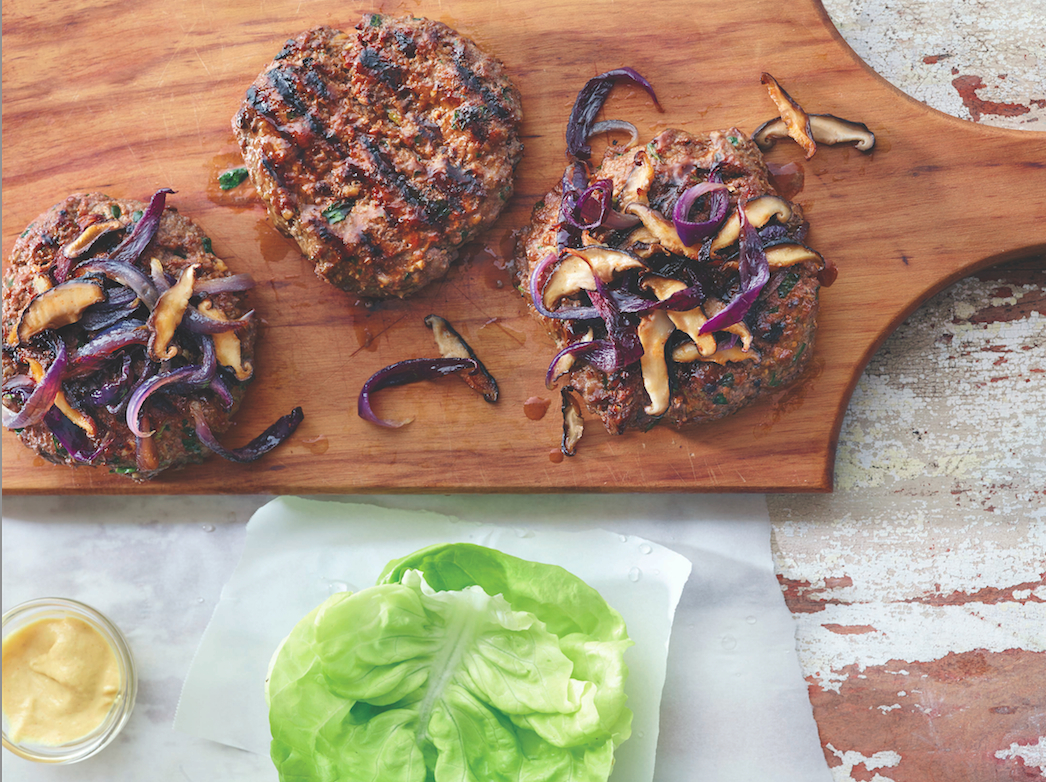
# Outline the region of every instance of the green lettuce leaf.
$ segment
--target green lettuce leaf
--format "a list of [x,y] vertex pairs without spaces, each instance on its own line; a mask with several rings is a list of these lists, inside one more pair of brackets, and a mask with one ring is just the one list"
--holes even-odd
[[593,589],[562,568],[522,560],[488,548],[467,544],[449,544],[427,548],[387,565],[375,587],[332,596],[298,623],[274,655],[267,686],[272,736],[271,754],[282,781],[473,782],[560,780],[567,782],[605,782],[612,769],[614,749],[630,735],[632,714],[626,705],[624,651],[632,644],[620,615]]

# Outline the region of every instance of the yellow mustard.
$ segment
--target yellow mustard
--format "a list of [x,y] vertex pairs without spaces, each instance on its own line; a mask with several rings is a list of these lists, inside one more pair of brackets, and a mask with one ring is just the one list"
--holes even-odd
[[2,641],[2,708],[9,725],[9,738],[18,743],[28,742],[55,746],[82,738],[102,724],[120,692],[121,676],[118,660],[109,642],[89,623],[74,617],[42,618],[16,630]]

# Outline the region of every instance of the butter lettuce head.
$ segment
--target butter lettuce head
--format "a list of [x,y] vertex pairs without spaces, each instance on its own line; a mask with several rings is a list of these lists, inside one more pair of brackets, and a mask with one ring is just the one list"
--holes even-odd
[[389,782],[605,781],[612,770],[614,749],[629,737],[632,714],[626,705],[624,652],[631,644],[622,617],[593,589],[563,568],[522,560],[482,546],[449,543],[424,549],[387,565],[376,587],[332,596],[303,619],[276,650],[267,685],[272,736],[271,755],[282,780]]

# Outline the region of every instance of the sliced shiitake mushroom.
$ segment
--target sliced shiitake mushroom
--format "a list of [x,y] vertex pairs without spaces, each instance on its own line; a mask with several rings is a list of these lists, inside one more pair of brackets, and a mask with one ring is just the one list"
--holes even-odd
[[625,213],[634,215],[640,218],[644,226],[656,239],[661,246],[670,252],[696,260],[700,260],[700,245],[689,247],[681,240],[674,224],[658,211],[645,204],[634,202],[624,206]]
[[[797,264],[811,261],[815,262],[820,266],[824,266],[824,258],[817,252],[799,243],[787,242],[777,244],[766,247],[764,251],[769,267],[773,269],[789,267]],[[735,268],[739,265],[737,259],[723,263],[723,268]]]
[[[809,119],[813,139],[818,143],[830,145],[851,144],[858,150],[866,153],[872,151],[875,145],[875,135],[865,124],[845,119],[829,114],[810,114]],[[776,117],[764,123],[753,133],[752,140],[764,151],[770,149],[776,141],[789,136],[786,124],[781,117]]]
[[[700,329],[708,320],[700,306],[686,311],[666,311],[667,315],[676,328],[687,334],[704,354],[709,355],[715,351],[716,347],[715,337],[711,334],[701,334]],[[653,275],[647,275],[643,278],[642,285],[653,292],[659,301],[663,301],[678,292],[686,289],[686,284],[679,280]]]
[[810,119],[804,109],[789,95],[772,75],[764,72],[761,77],[761,83],[766,86],[771,98],[777,106],[788,135],[796,141],[804,150],[808,160],[816,153],[816,143],[813,137]]
[[86,307],[106,300],[106,295],[103,286],[99,281],[89,278],[79,278],[66,281],[44,291],[31,300],[21,315],[17,329],[18,340],[23,343],[47,329],[58,328],[78,321]]
[[477,370],[473,373],[463,372],[458,374],[466,384],[483,395],[486,401],[493,403],[499,399],[499,390],[497,382],[469,345],[445,318],[431,313],[424,320],[425,325],[432,331],[437,347],[444,358],[472,359],[476,362]]
[[178,352],[177,347],[170,344],[176,329],[181,322],[192,294],[197,265],[193,264],[184,269],[175,284],[161,294],[154,309],[150,315],[148,325],[151,333],[149,345],[149,353],[158,360],[172,359]]
[[[217,360],[220,364],[231,369],[239,381],[247,381],[253,374],[253,368],[250,362],[243,362],[240,339],[232,329],[212,334]],[[229,320],[222,311],[212,305],[211,300],[203,300],[197,308],[201,315],[210,319],[225,322]]]
[[752,350],[746,351],[736,345],[729,347],[719,347],[710,355],[702,354],[694,343],[690,341],[684,341],[674,348],[671,355],[672,360],[677,363],[712,362],[722,364],[729,362],[758,361],[760,357],[756,351]]
[[62,253],[66,258],[74,260],[88,251],[98,238],[106,234],[124,228],[120,220],[110,220],[105,222],[98,222],[88,226],[82,231],[80,235],[64,246]]
[[659,416],[666,412],[670,403],[671,391],[665,352],[665,347],[676,327],[664,310],[654,310],[642,317],[637,330],[643,349],[643,354],[640,360],[641,371],[644,385],[651,402],[643,410],[651,416]]
[[618,202],[623,208],[629,204],[634,203],[647,204],[649,192],[655,175],[654,167],[645,149],[640,149],[635,153],[633,169],[626,178],[618,198]]
[[563,421],[563,434],[561,446],[562,453],[566,456],[573,456],[576,452],[577,445],[583,435],[584,427],[584,419],[581,404],[576,397],[572,388],[568,386],[561,389],[561,405]]
[[569,249],[550,276],[542,292],[542,302],[547,309],[553,310],[563,298],[578,294],[581,290],[596,290],[595,278],[597,277],[603,282],[609,282],[617,275],[629,269],[641,269],[645,267],[641,259],[628,252],[600,245],[594,245],[577,249]]
[[[748,222],[756,228],[761,228],[774,218],[784,225],[792,216],[792,210],[789,202],[775,195],[766,194],[749,199],[743,206]],[[726,219],[710,246],[710,250],[714,254],[738,241],[740,234],[740,217],[736,208]]]

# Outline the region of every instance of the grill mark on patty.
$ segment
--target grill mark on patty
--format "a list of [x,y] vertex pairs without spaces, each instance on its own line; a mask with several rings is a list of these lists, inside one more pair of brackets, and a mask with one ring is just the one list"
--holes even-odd
[[497,96],[486,86],[469,66],[465,53],[464,47],[460,44],[455,44],[454,60],[457,73],[463,85],[472,92],[479,95],[490,110],[500,119],[506,119],[510,113]]
[[361,52],[357,60],[360,66],[373,74],[394,93],[398,93],[403,85],[403,73],[400,68],[393,63],[385,59],[372,47],[365,47]]
[[[287,106],[308,122],[315,136],[328,146],[338,157],[349,161],[349,168],[355,174],[391,196],[396,196],[409,207],[413,218],[434,227],[451,212],[461,210],[461,202],[456,193],[439,190],[439,198],[430,198],[412,184],[404,173],[394,165],[370,136],[353,134],[353,141],[365,150],[372,166],[362,165],[349,149],[308,106],[298,93],[295,77],[299,71],[281,67],[270,69],[268,77],[270,83]],[[280,134],[293,142],[293,132],[280,122],[271,106],[266,105],[269,111],[266,117]],[[301,145],[293,144],[299,150]]]

